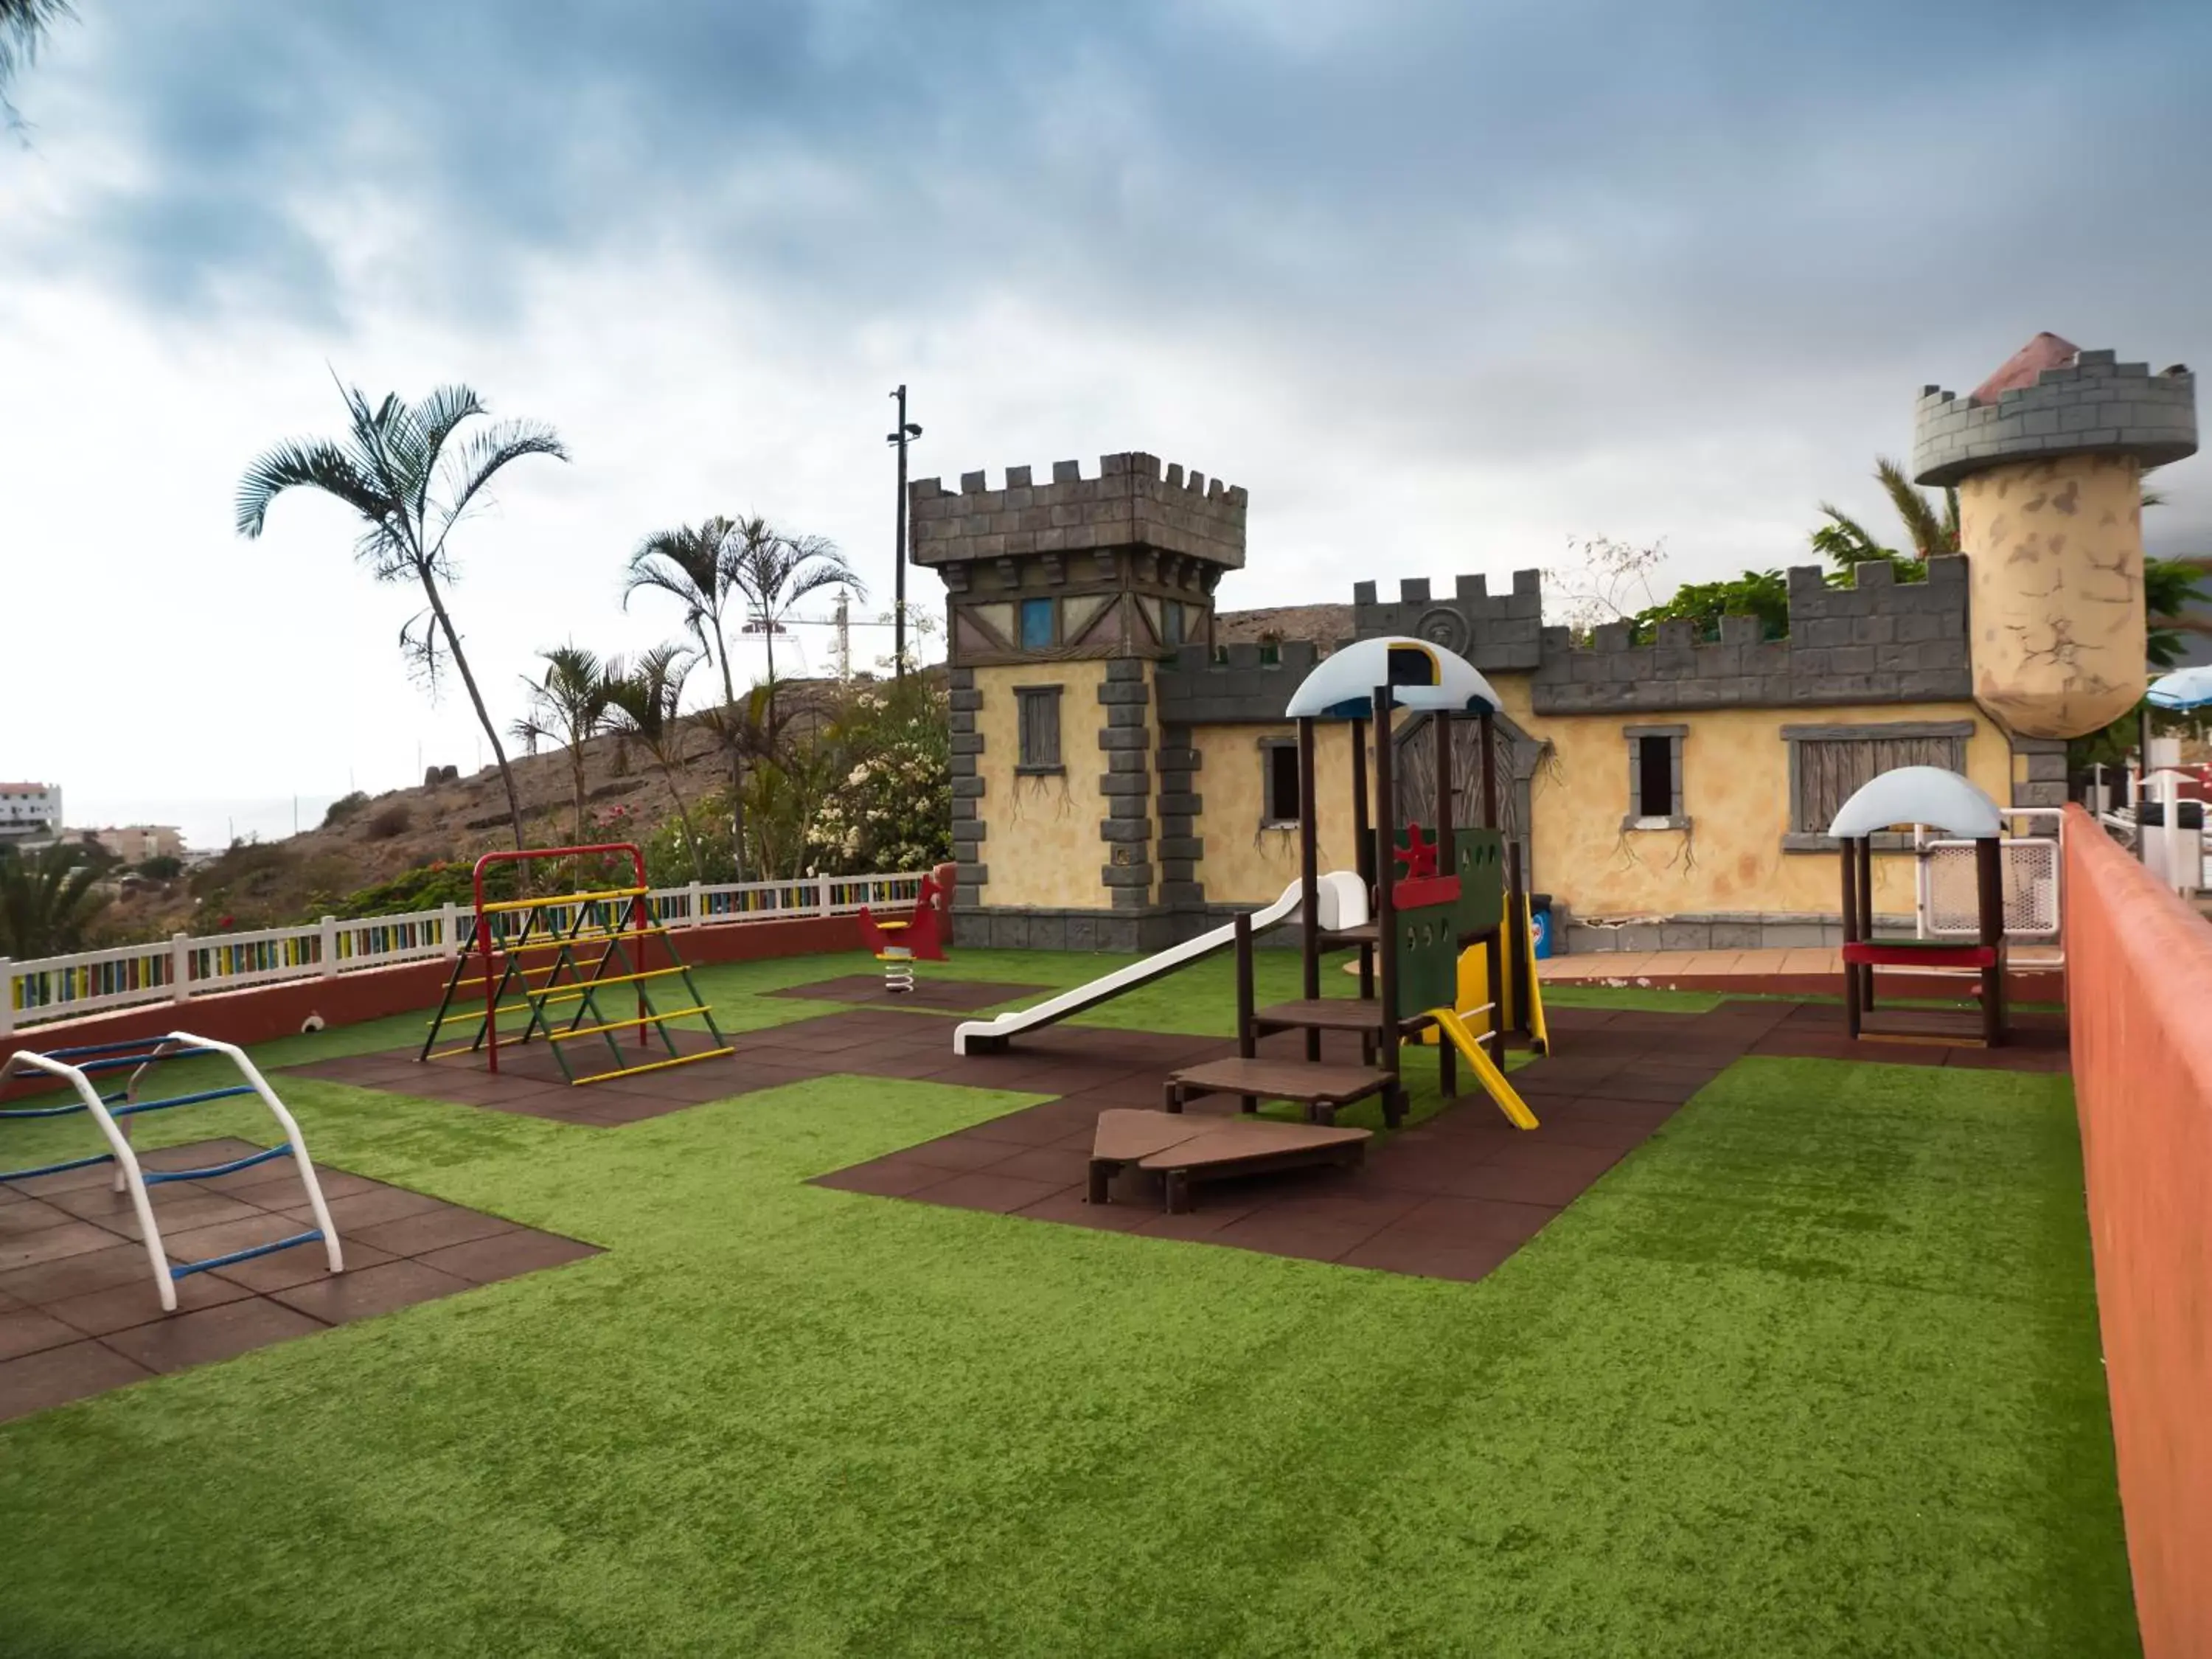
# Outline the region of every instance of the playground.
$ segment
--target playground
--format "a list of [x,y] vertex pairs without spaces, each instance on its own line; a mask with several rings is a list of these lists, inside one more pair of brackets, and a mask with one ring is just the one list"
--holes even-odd
[[[599,1251],[0,1425],[1,1623],[30,1651],[2125,1651],[2132,1650],[2075,1146],[2064,1078],[1927,1062],[1912,1065],[1765,1054],[1792,1005],[1583,992],[1553,1012],[1559,1050],[1512,1075],[1548,1125],[1572,1092],[1620,1124],[1616,1154],[1475,1284],[1157,1236],[1234,1207],[1204,1193],[1188,1219],[1109,1205],[1115,1231],[999,1212],[1016,1193],[985,1182],[880,1198],[885,1164],[1055,1109],[1093,1069],[1073,1052],[1152,1034],[1121,1070],[1158,1088],[1152,1050],[1215,1051],[1234,1042],[1235,963],[1224,952],[1056,1028],[1067,1049],[954,1055],[950,1028],[967,1013],[863,1006],[803,994],[877,976],[864,954],[696,969],[718,1024],[742,1052],[811,1048],[816,1075],[725,1067],[725,1097],[618,1127],[428,1098],[406,1076],[374,1087],[324,1074],[420,1041],[420,1016],[264,1044],[255,1054],[295,1113],[320,1166]],[[1095,956],[962,951],[920,975],[1027,1005],[1096,976]],[[1486,1101],[1445,1105],[1432,1051],[1409,1045],[1407,1123],[1396,1142],[1528,1139]],[[141,1133],[257,1134],[254,1102],[154,1115]],[[820,1022],[882,1030],[872,1050],[787,1041]],[[1292,996],[1295,951],[1258,954],[1258,995]],[[1425,1197],[1431,1216],[1520,1199]],[[1673,1076],[1605,1030],[1674,1054]],[[1840,1010],[1817,1008],[1820,1037],[1838,1042]]]
[[[549,878],[532,895],[480,902],[435,1010],[240,1048],[184,1035],[17,1053],[13,1066],[69,1088],[0,1105],[10,1161],[0,1190],[0,1622],[33,1651],[1610,1652],[2133,1652],[2135,1643],[2060,1019],[2005,1006],[2002,934],[1972,954],[1971,1006],[1876,1043],[1872,973],[1893,958],[1855,933],[1839,1001],[1540,988],[1528,900],[1484,791],[1474,826],[1401,818],[1386,743],[1334,779],[1316,767],[1319,725],[1427,714],[1447,804],[1456,721],[1491,744],[1495,693],[1449,652],[1387,637],[1340,653],[1294,701],[1302,798],[1350,785],[1358,866],[1320,871],[1315,836],[1279,900],[1144,958],[963,948],[951,939],[957,875],[933,872],[905,912],[855,918],[863,951],[745,964],[687,964],[620,845],[511,854]],[[1985,831],[1978,791],[1929,808],[1953,834]],[[1860,857],[1844,840],[1847,917]]]

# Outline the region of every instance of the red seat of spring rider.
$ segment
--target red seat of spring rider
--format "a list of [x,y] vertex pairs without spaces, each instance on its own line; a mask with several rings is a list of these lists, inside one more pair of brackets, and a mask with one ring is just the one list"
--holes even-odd
[[945,959],[945,913],[949,908],[952,878],[950,866],[940,866],[922,878],[913,913],[904,919],[878,922],[864,905],[856,916],[865,946],[878,955],[892,946],[896,934],[896,945],[916,960],[941,961]]
[[1930,967],[1979,969],[1996,965],[1999,953],[1995,946],[1983,945],[1931,945],[1899,941],[1854,941],[1842,945],[1842,959],[1845,963],[1899,968]]

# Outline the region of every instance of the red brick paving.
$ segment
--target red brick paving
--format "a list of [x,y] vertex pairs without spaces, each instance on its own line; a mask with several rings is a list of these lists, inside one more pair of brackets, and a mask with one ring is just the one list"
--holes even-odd
[[[128,1202],[106,1190],[112,1171],[97,1166],[0,1187],[0,1422],[164,1372],[210,1362],[598,1252],[592,1247],[319,1164],[318,1174],[340,1235],[348,1271],[333,1276],[319,1243],[190,1275],[177,1283],[179,1310],[165,1316]],[[181,1262],[304,1231],[298,1179],[282,1160],[206,1181],[164,1183],[149,1189],[168,1255]],[[179,1169],[216,1164],[258,1150],[243,1140],[222,1139],[142,1154],[149,1168]]]

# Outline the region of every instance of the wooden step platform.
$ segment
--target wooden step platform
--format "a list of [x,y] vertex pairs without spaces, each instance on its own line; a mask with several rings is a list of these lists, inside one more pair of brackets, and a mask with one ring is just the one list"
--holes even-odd
[[[1354,998],[1322,998],[1284,1002],[1257,1010],[1254,1017],[1255,1030],[1261,1034],[1288,1030],[1320,1030],[1380,1034],[1383,1026],[1380,1002],[1371,1000]],[[1401,1019],[1401,1030],[1420,1028],[1430,1022],[1425,1013]]]
[[1984,1017],[1979,1011],[1884,1007],[1866,1011],[1862,1016],[1859,1042],[1982,1048],[1989,1046]]
[[1208,1094],[1228,1093],[1245,1097],[1248,1111],[1260,1098],[1299,1102],[1305,1106],[1310,1121],[1330,1123],[1337,1109],[1372,1094],[1382,1094],[1395,1113],[1397,1074],[1377,1067],[1339,1064],[1317,1064],[1289,1060],[1230,1056],[1179,1069],[1171,1074],[1164,1088],[1167,1111],[1179,1114],[1188,1101]]
[[1090,1160],[1087,1199],[1093,1204],[1106,1204],[1113,1176],[1132,1166],[1164,1176],[1167,1212],[1183,1214],[1192,1207],[1191,1188],[1195,1182],[1322,1164],[1355,1164],[1362,1161],[1370,1131],[1243,1117],[1227,1119],[1116,1108],[1099,1114]]

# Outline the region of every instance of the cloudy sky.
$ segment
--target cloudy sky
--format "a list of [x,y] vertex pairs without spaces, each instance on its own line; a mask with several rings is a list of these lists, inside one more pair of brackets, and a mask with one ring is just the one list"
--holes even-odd
[[[1822,497],[1882,517],[1866,474],[1876,453],[1903,453],[1922,383],[1969,388],[2039,328],[2153,363],[2211,362],[2212,8],[2191,3],[1653,3],[1642,0],[1209,0],[1003,5],[887,0],[83,0],[15,91],[28,143],[0,141],[0,775],[64,783],[73,823],[158,813],[206,838],[286,828],[351,785],[378,790],[483,752],[465,702],[428,702],[406,679],[393,638],[416,605],[357,569],[340,508],[287,497],[258,544],[231,531],[239,472],[272,441],[337,428],[332,372],[380,394],[457,380],[563,434],[574,463],[524,462],[460,537],[457,617],[503,725],[534,650],[566,640],[631,650],[676,631],[673,613],[617,597],[624,553],[647,530],[748,508],[840,542],[884,602],[892,582],[889,388],[911,383],[920,476],[1144,448],[1251,489],[1250,566],[1220,596],[1234,606],[1347,598],[1352,580],[1559,564],[1571,538],[1664,538],[1678,580],[1799,562]],[[2212,547],[2212,476],[2200,459],[2172,470],[2153,549]]]

